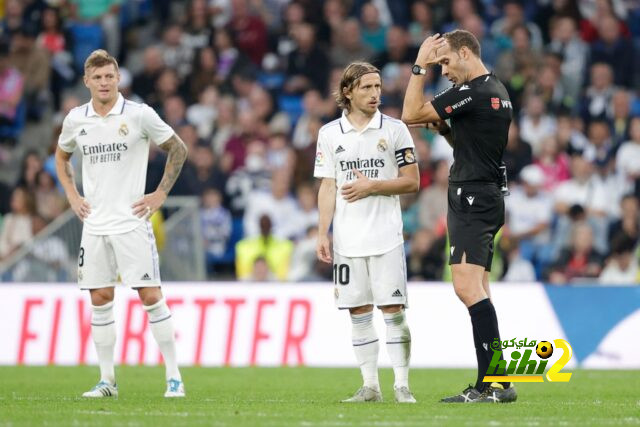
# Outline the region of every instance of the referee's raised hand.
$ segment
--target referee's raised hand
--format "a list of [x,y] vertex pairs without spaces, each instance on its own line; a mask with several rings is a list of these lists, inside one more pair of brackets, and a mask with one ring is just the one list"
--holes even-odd
[[437,50],[445,46],[446,42],[445,38],[441,37],[439,33],[434,34],[434,35],[427,37],[421,45],[417,56],[416,63],[421,66],[425,67],[436,64],[440,61],[440,57],[437,56]]

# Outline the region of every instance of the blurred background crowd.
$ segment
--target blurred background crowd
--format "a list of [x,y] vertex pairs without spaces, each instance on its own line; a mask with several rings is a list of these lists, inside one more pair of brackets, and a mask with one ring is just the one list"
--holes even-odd
[[[450,0],[1,0],[0,13],[0,261],[5,260],[68,207],[57,184],[52,160],[62,120],[70,109],[89,101],[82,83],[84,59],[95,48],[105,48],[121,62],[121,92],[129,99],[150,104],[189,146],[189,157],[171,195],[198,196],[207,270],[210,279],[311,281],[331,278],[331,268],[315,262],[318,183],[312,178],[317,129],[340,115],[332,95],[345,65],[354,60],[368,60],[381,69],[383,84],[383,113],[400,118],[404,92],[420,43],[430,34],[462,28],[479,38],[484,62],[507,86],[515,112],[505,156],[512,194],[506,199],[507,221],[497,239],[492,278],[513,281],[544,280],[557,285],[589,280],[606,284],[638,283],[640,171],[640,2],[629,0]],[[443,138],[426,130],[412,129],[422,178],[420,193],[402,198],[409,280],[447,279],[446,190],[452,151]],[[165,154],[152,146],[147,177],[147,192],[155,190],[164,169]],[[449,85],[436,68],[430,70],[426,92],[428,98]]]

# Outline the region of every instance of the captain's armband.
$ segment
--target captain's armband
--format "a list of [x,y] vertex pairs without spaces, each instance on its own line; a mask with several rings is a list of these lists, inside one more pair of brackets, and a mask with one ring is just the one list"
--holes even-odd
[[404,148],[396,151],[395,154],[398,167],[401,167],[416,163],[415,153],[414,152],[414,148],[410,147],[408,148]]

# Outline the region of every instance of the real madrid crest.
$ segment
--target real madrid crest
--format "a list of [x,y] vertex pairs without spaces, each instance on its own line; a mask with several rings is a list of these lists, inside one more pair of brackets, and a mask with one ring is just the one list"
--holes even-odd
[[129,131],[127,125],[124,123],[122,123],[118,131],[119,135],[124,137],[124,136],[128,135]]
[[377,147],[378,151],[383,152],[385,152],[387,149],[387,144],[385,139],[380,139],[378,142]]
[[410,164],[415,162],[415,157],[413,152],[412,149],[409,148],[405,150],[404,154],[404,158],[406,162],[406,163]]

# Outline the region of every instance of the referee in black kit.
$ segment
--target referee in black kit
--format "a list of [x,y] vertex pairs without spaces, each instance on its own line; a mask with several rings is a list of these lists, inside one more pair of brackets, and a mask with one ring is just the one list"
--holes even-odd
[[[482,382],[493,354],[490,344],[499,336],[496,312],[490,298],[489,273],[493,255],[493,239],[504,222],[505,210],[502,192],[506,190],[506,175],[501,165],[512,115],[512,106],[506,89],[494,74],[490,73],[480,59],[480,46],[476,37],[467,31],[458,30],[441,35],[437,34],[426,39],[421,45],[405,95],[402,118],[409,125],[422,124],[437,129],[454,149],[454,163],[450,169],[447,220],[450,245],[450,261],[455,292],[468,309],[471,319],[478,366],[477,380],[460,394],[442,399],[442,402],[514,402],[517,397],[515,389],[509,382],[487,384]],[[424,102],[425,67],[436,64],[442,66],[442,74],[452,82],[453,86],[437,95],[432,102]]]

